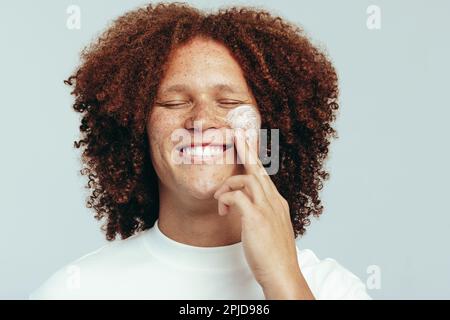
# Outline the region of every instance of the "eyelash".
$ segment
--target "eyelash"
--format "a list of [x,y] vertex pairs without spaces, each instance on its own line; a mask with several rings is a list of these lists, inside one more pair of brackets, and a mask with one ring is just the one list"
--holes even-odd
[[243,103],[244,102],[234,101],[232,102],[223,102],[219,104],[230,106],[228,105],[238,105]]
[[169,103],[157,103],[157,105],[165,107],[176,107],[186,104],[184,103],[171,104]]
[[[187,103],[172,103],[174,104],[168,103],[155,103],[158,105],[164,107],[172,108],[176,109],[176,108],[181,106]],[[234,105],[243,104],[243,102],[238,101],[235,101],[231,102],[223,102],[220,104],[225,105]]]

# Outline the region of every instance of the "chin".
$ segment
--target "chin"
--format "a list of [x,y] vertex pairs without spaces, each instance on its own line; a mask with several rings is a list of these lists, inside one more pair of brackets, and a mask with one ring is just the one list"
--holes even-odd
[[215,192],[222,184],[226,179],[238,173],[236,166],[232,168],[225,166],[219,166],[215,168],[202,168],[198,170],[191,168],[188,175],[184,176],[184,184],[188,192],[193,197],[199,200],[205,200],[212,199]]
[[206,180],[206,182],[197,180],[197,181],[191,183],[185,186],[187,190],[186,190],[188,194],[189,194],[194,198],[200,200],[204,200],[213,199],[213,196],[215,192],[219,187],[222,183],[219,181]]
[[189,192],[192,196],[194,198],[198,200],[209,200],[213,199],[213,196],[216,189],[208,190],[202,190],[196,189],[194,190],[190,190],[190,192]]

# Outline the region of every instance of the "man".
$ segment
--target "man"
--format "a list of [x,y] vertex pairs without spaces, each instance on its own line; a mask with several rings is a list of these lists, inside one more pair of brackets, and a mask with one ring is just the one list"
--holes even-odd
[[[295,237],[304,232],[311,214],[318,215],[323,211],[317,194],[327,174],[321,171],[330,137],[334,132],[330,125],[337,109],[337,76],[330,62],[296,27],[263,11],[234,7],[214,14],[206,14],[184,4],[159,4],[138,9],[123,16],[83,55],[83,64],[66,82],[74,87],[75,109],[83,114],[81,129],[83,137],[75,146],[84,146],[83,158],[92,193],[87,205],[95,209],[97,218],[106,218],[105,230],[108,241],[120,233],[122,240],[113,242],[81,258],[61,269],[30,296],[34,299],[368,299],[364,283],[332,259],[319,260],[311,250],[296,248]],[[279,171],[269,176],[259,157],[259,136],[247,140],[243,129],[231,128],[226,120],[228,112],[244,104],[254,107],[258,127],[280,129],[279,154]],[[184,134],[182,142],[173,138],[180,129]],[[181,163],[174,161],[174,154],[189,161]]]

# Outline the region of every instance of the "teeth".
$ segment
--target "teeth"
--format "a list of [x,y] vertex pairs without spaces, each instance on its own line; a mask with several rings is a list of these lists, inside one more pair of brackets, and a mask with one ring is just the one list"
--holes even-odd
[[183,152],[187,155],[203,157],[215,156],[216,155],[223,153],[223,146],[206,146],[204,147],[200,146],[196,146],[192,148],[191,147],[187,147],[183,148]]

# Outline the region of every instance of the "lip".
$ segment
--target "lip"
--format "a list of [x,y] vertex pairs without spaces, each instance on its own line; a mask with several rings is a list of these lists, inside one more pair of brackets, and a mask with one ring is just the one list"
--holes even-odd
[[194,143],[186,144],[176,147],[177,150],[180,151],[187,147],[191,147],[191,148],[199,146],[203,147],[207,146],[216,147],[220,146],[224,147],[224,151],[232,146],[232,143],[227,144],[225,143],[216,143],[208,142],[205,142],[201,143]]
[[[189,163],[196,163],[213,162],[217,159],[222,157],[228,152],[233,149],[233,145],[232,143],[228,144],[206,143],[199,144],[190,143],[192,144],[187,144],[179,147],[177,148],[180,157],[190,159]],[[203,155],[202,156],[194,155],[188,155],[183,152],[183,149],[187,147],[197,147],[199,146],[203,147],[208,146],[219,146],[223,147],[223,151],[214,155],[207,156]]]

